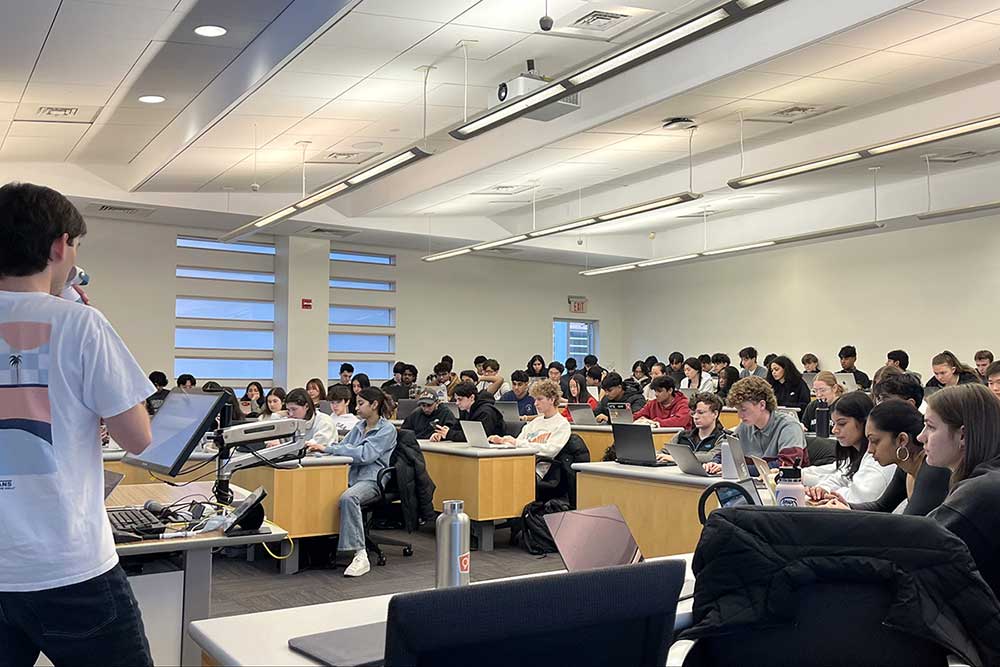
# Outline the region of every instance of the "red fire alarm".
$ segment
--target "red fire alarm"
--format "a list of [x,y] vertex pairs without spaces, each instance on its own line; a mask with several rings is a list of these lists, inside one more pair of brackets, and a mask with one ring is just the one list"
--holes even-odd
[[313,302],[312,299],[304,298],[301,301],[301,309],[306,310],[311,310],[313,306]]

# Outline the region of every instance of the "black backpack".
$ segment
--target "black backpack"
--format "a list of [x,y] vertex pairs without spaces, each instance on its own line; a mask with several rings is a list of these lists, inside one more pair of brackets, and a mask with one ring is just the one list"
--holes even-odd
[[530,553],[536,555],[559,552],[544,519],[544,515],[572,510],[569,502],[564,498],[556,498],[544,502],[536,501],[530,503],[524,507],[520,520],[512,531],[511,542],[520,544]]

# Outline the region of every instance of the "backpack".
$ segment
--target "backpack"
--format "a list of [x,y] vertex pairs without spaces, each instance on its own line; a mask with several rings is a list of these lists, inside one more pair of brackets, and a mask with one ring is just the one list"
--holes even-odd
[[569,503],[565,498],[557,498],[543,502],[534,501],[525,506],[519,521],[512,531],[511,542],[520,544],[530,553],[536,555],[559,552],[544,519],[544,515],[572,510]]

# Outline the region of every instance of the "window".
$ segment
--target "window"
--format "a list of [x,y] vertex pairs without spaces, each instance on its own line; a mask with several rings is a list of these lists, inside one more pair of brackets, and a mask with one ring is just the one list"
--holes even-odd
[[583,360],[586,355],[591,354],[598,355],[597,321],[563,320],[555,319],[553,323],[553,358],[561,362],[570,357],[576,358],[579,367],[583,368]]
[[391,292],[396,290],[395,281],[385,281],[342,278],[332,278],[329,282],[331,288],[343,289],[385,291]]
[[176,270],[176,277],[189,278],[239,281],[274,284],[275,280],[274,274],[253,272],[185,267],[178,266]]
[[273,382],[274,371],[272,359],[219,359],[189,358],[177,357],[175,361],[175,378],[184,373],[189,373],[198,378],[199,386],[205,381],[214,379],[241,380],[262,380],[269,384]]
[[227,243],[203,239],[178,237],[176,243],[177,247],[203,249],[256,254],[275,255],[275,249],[273,245],[269,245],[245,243]]
[[374,385],[378,381],[382,381],[387,380],[393,377],[392,370],[393,362],[387,361],[358,361],[345,359],[329,360],[328,375],[329,378],[337,378],[339,382],[339,370],[342,363],[351,363],[355,369],[355,374],[361,373],[367,375]]
[[391,308],[358,306],[334,305],[329,308],[329,323],[336,325],[371,326],[391,327],[395,325],[395,310]]
[[248,330],[238,329],[205,329],[178,327],[175,331],[175,348],[250,350],[274,350],[274,336],[273,331]]
[[188,297],[176,297],[176,317],[181,318],[214,319],[245,321],[259,321],[274,322],[274,302],[232,300],[226,299],[215,299]]
[[356,252],[335,250],[330,253],[330,260],[333,261],[370,264],[385,265],[394,265],[396,256],[370,253],[360,253]]
[[371,334],[330,333],[329,338],[329,352],[383,353],[391,353],[395,351],[394,335]]

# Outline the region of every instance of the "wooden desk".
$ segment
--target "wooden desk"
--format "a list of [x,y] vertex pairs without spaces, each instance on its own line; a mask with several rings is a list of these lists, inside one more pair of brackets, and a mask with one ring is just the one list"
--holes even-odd
[[735,408],[724,407],[722,412],[720,415],[720,421],[725,429],[732,430],[739,426],[741,421]]
[[[122,461],[125,452],[121,450],[104,450],[103,455],[104,469],[125,475],[120,485],[147,484],[154,484],[158,482],[147,469],[127,464]],[[190,473],[171,478],[171,481],[184,482],[199,480],[214,480],[214,463]],[[213,458],[214,454],[197,452],[192,454],[185,467],[189,468]],[[166,475],[158,475],[162,478],[166,478]]]
[[436,510],[441,511],[444,500],[464,500],[464,512],[469,516],[474,534],[478,537],[480,551],[493,551],[494,520],[519,517],[525,505],[535,500],[535,454],[533,449],[493,449],[479,448],[457,443],[438,443],[422,440],[420,444],[426,463],[428,473],[436,486],[433,502]]
[[[573,424],[570,429],[582,438],[590,452],[591,462],[597,462],[602,461],[605,452],[613,443],[612,429],[610,425],[577,425]],[[679,428],[652,428],[654,447],[658,450],[673,439],[677,433],[683,430]]]
[[[281,470],[264,466],[237,471],[232,478],[233,483],[248,489],[263,487],[268,492],[263,503],[266,515],[284,528],[291,538],[299,538],[339,534],[339,498],[348,487],[349,457],[327,456],[316,457],[308,456],[301,459],[301,466],[297,465]],[[281,574],[293,574],[298,571],[300,550],[294,549],[289,541],[281,543],[282,556],[290,556],[279,563]]]
[[[273,523],[265,522],[271,534],[234,537],[226,537],[218,530],[192,537],[163,540],[151,540],[117,545],[116,550],[121,558],[144,555],[182,552],[183,582],[181,626],[179,630],[181,645],[178,653],[181,665],[193,667],[200,664],[201,652],[188,635],[186,630],[190,622],[211,617],[212,551],[218,547],[247,545],[285,540],[287,533]],[[162,484],[136,484],[118,487],[106,500],[106,506],[141,506],[148,500],[155,500],[165,505],[199,494],[212,497],[212,482],[196,482],[180,488]],[[234,496],[239,499],[248,495],[247,490],[233,486]],[[155,614],[145,613],[146,618],[154,618]],[[153,628],[147,627],[147,632],[152,632]]]
[[716,477],[700,477],[685,474],[675,467],[656,468],[624,465],[612,462],[574,464],[573,468],[577,471],[577,505],[581,509],[612,505],[618,506],[638,544],[644,557],[666,556],[692,552],[697,544],[701,530],[697,512],[698,501],[704,489],[720,479]]

